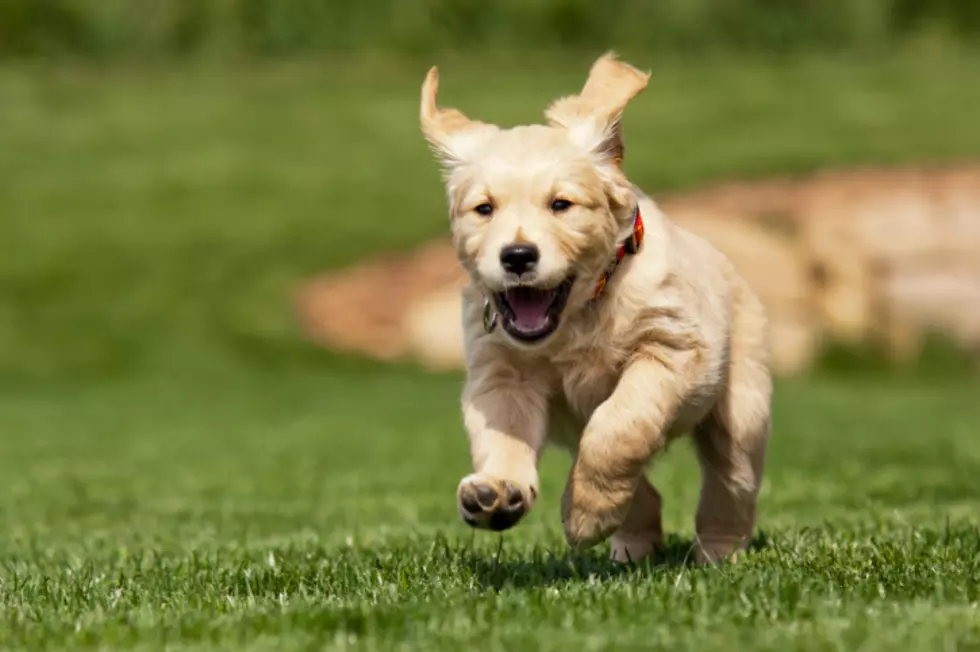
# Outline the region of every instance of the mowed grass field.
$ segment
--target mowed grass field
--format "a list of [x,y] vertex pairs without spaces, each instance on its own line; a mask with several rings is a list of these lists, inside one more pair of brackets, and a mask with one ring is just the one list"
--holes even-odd
[[456,377],[429,377],[404,368],[328,373],[225,377],[182,383],[159,379],[55,393],[6,393],[1,405],[3,497],[0,501],[0,647],[63,647],[210,649],[394,649],[969,650],[980,646],[980,508],[977,386],[944,382],[924,384],[889,381],[784,383],[777,388],[775,432],[761,504],[761,532],[753,552],[736,565],[704,570],[686,565],[698,488],[694,454],[682,443],[660,460],[651,475],[665,496],[666,525],[673,533],[666,559],[626,569],[605,562],[606,548],[570,557],[562,540],[558,501],[569,462],[557,451],[544,456],[541,503],[520,527],[503,535],[470,532],[457,518],[453,489],[468,467],[465,445],[453,407],[459,387]]
[[[411,246],[446,229],[442,190],[416,126],[418,84],[429,63],[391,65],[375,61],[180,68],[52,68],[25,65],[0,69],[0,555],[0,648],[377,649],[980,650],[980,381],[951,377],[821,376],[777,383],[774,433],[762,496],[759,538],[740,564],[705,570],[687,564],[699,477],[689,446],[680,442],[650,472],[665,497],[669,547],[662,559],[626,568],[605,562],[606,547],[570,556],[561,536],[558,502],[569,461],[557,451],[545,455],[540,506],[516,529],[502,535],[472,533],[457,518],[453,490],[470,466],[457,408],[461,377],[313,352],[299,343],[291,325],[287,293],[302,276],[376,252]],[[630,173],[654,194],[724,177],[805,171],[829,165],[942,160],[980,155],[980,133],[975,126],[980,58],[948,57],[862,61],[805,60],[793,63],[649,64],[656,75],[626,120]],[[580,61],[442,62],[445,100],[487,120],[535,121],[551,97],[579,87],[589,58]]]

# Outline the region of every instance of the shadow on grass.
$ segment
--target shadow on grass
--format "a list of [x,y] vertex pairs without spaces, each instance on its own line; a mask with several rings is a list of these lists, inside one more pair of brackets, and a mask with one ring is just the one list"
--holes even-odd
[[[621,563],[610,560],[604,549],[600,548],[583,553],[567,553],[559,556],[548,550],[536,549],[531,552],[530,558],[510,559],[504,546],[492,557],[471,556],[465,562],[484,589],[527,588],[579,582],[600,582],[631,576],[657,574],[673,569],[696,566],[694,559],[694,539],[669,536],[662,549],[650,557],[634,563]],[[765,534],[760,532],[751,542],[748,548],[749,552],[763,550],[770,545]]]

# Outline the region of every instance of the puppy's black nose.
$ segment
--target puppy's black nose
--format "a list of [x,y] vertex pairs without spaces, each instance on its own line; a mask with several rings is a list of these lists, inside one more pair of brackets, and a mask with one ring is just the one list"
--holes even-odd
[[500,255],[501,264],[506,271],[519,275],[534,269],[540,257],[540,253],[538,249],[535,245],[525,244],[516,244],[506,246],[501,250]]

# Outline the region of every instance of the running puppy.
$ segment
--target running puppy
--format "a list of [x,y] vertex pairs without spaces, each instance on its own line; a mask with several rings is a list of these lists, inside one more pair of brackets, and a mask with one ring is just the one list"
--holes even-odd
[[462,294],[468,375],[461,402],[475,472],[462,479],[456,495],[461,516],[470,526],[500,531],[514,526],[534,505],[538,497],[538,459],[547,441],[569,448],[575,458],[561,502],[565,536],[573,547],[588,548],[612,536],[612,556],[619,560],[638,560],[655,550],[662,540],[661,497],[645,476],[646,467],[676,437],[691,432],[702,469],[702,488],[695,521],[697,536],[696,559],[712,563],[740,552],[752,536],[770,426],[771,385],[766,318],[760,301],[723,255],[705,241],[669,222],[651,199],[628,181],[621,167],[624,149],[620,119],[627,103],[646,87],[649,76],[608,53],[596,61],[580,94],[557,99],[546,111],[547,124],[506,129],[469,119],[459,111],[437,105],[438,73],[433,66],[421,87],[421,130],[444,167],[455,250],[471,281]]

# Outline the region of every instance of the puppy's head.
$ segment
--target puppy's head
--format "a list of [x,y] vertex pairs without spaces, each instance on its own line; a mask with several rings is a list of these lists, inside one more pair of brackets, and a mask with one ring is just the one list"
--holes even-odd
[[432,67],[422,87],[421,118],[422,132],[443,165],[449,198],[452,234],[459,259],[479,289],[493,301],[501,317],[501,325],[513,341],[527,346],[543,342],[558,330],[561,324],[590,300],[601,275],[613,259],[619,242],[629,234],[636,200],[620,167],[623,151],[620,122],[626,103],[646,87],[649,76],[609,54],[596,61],[580,94],[557,99],[546,111],[547,125],[529,125],[505,129],[470,119],[455,109],[442,108],[437,104],[438,72]]

